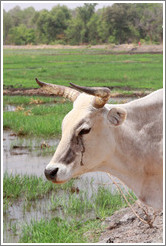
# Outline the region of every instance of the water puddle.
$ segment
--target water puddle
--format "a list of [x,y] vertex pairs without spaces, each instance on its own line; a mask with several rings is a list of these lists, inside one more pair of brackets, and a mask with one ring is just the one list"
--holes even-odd
[[4,243],[11,243],[18,242],[19,238],[19,234],[20,234],[25,223],[30,224],[31,220],[39,221],[41,218],[46,219],[50,219],[59,216],[63,219],[63,214],[62,214],[60,209],[56,210],[51,210],[51,206],[52,206],[51,202],[51,198],[52,194],[46,194],[43,199],[38,199],[34,201],[19,201],[15,202],[12,206],[10,206],[6,214],[3,215],[3,233]]
[[[59,139],[52,139],[46,140],[42,139],[28,138],[19,137],[15,134],[10,131],[4,131],[3,136],[3,174],[6,170],[9,173],[13,173],[26,174],[31,175],[31,174],[39,176],[44,176],[43,172],[46,166],[49,162],[51,158],[52,152],[49,156],[47,153],[51,148],[53,149],[52,153],[55,150],[57,145],[58,145]],[[49,148],[46,147],[49,146]]]
[[5,105],[3,110],[6,111],[15,111],[16,110],[16,106],[14,105],[7,104],[9,105]]

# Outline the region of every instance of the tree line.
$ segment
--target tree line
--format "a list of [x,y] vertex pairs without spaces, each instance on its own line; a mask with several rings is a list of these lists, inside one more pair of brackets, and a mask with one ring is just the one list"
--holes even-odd
[[74,9],[70,9],[64,5],[62,6],[58,5],[54,7],[49,11],[45,9],[37,12],[32,6],[23,10],[18,6],[15,7],[7,12],[3,9],[3,40],[5,45],[10,44],[18,45],[35,44],[68,44],[72,45],[87,44],[93,44],[91,45],[106,43],[122,44],[123,43],[134,43],[140,41],[150,43],[161,43],[163,40],[163,7],[161,3],[116,3],[110,6],[96,10],[96,3],[85,3],[82,7],[78,7]]

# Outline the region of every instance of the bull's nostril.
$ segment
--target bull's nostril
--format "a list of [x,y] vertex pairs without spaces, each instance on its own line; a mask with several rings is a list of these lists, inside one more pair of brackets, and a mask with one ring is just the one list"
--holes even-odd
[[56,168],[52,170],[48,169],[44,169],[46,170],[44,172],[47,179],[52,180],[54,179],[59,169],[60,168]]
[[56,168],[50,172],[50,177],[54,178],[55,177],[57,173],[59,168]]

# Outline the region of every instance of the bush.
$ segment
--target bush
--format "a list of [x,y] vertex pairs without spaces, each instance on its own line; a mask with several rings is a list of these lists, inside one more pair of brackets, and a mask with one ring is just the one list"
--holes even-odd
[[15,44],[16,45],[22,45],[31,44],[35,44],[35,33],[34,29],[30,28],[28,28],[23,24],[20,25],[12,28],[9,33],[9,38],[8,42],[10,43],[11,42]]

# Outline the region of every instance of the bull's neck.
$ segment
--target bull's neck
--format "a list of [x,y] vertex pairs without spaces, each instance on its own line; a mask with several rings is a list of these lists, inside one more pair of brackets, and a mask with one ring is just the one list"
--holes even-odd
[[134,190],[134,192],[139,193],[139,189],[137,189],[137,187],[136,183],[138,183],[142,182],[142,168],[141,166],[136,159],[136,157],[132,152],[133,146],[135,139],[135,135],[129,132],[123,128],[122,127],[118,127],[115,131],[114,136],[116,144],[117,142],[114,152],[109,157],[105,163],[104,161],[102,166],[101,164],[101,171],[107,172],[123,181],[128,187]]
[[[146,135],[142,133],[142,129],[147,126],[153,122],[151,117],[156,113],[151,110],[151,115],[147,110],[145,115],[144,113],[144,122],[139,121],[139,116],[141,120],[143,114],[140,109],[140,114],[135,114],[136,118],[134,115],[135,108],[139,111],[139,105],[133,105],[136,107],[132,107],[131,116],[127,118],[125,122],[120,126],[116,128],[110,133],[114,135],[109,136],[114,138],[115,144],[115,148],[114,153],[111,153],[109,157],[101,166],[100,171],[107,172],[114,176],[118,178],[134,191],[138,198],[143,201],[147,204],[154,207],[158,208],[162,206],[162,201],[161,197],[162,189],[162,169],[160,169],[161,163],[160,157],[157,154],[156,149],[154,144],[153,149],[151,145],[147,143]],[[156,146],[160,143],[162,134],[162,129],[156,133],[154,130],[149,137],[148,142],[152,142],[155,136]],[[156,196],[156,200],[154,202],[154,195]],[[159,117],[159,111],[158,109],[158,119]],[[149,166],[153,167],[151,170]],[[151,155],[147,154],[151,152]],[[148,116],[146,119],[146,115]],[[158,201],[156,205],[156,201]]]

